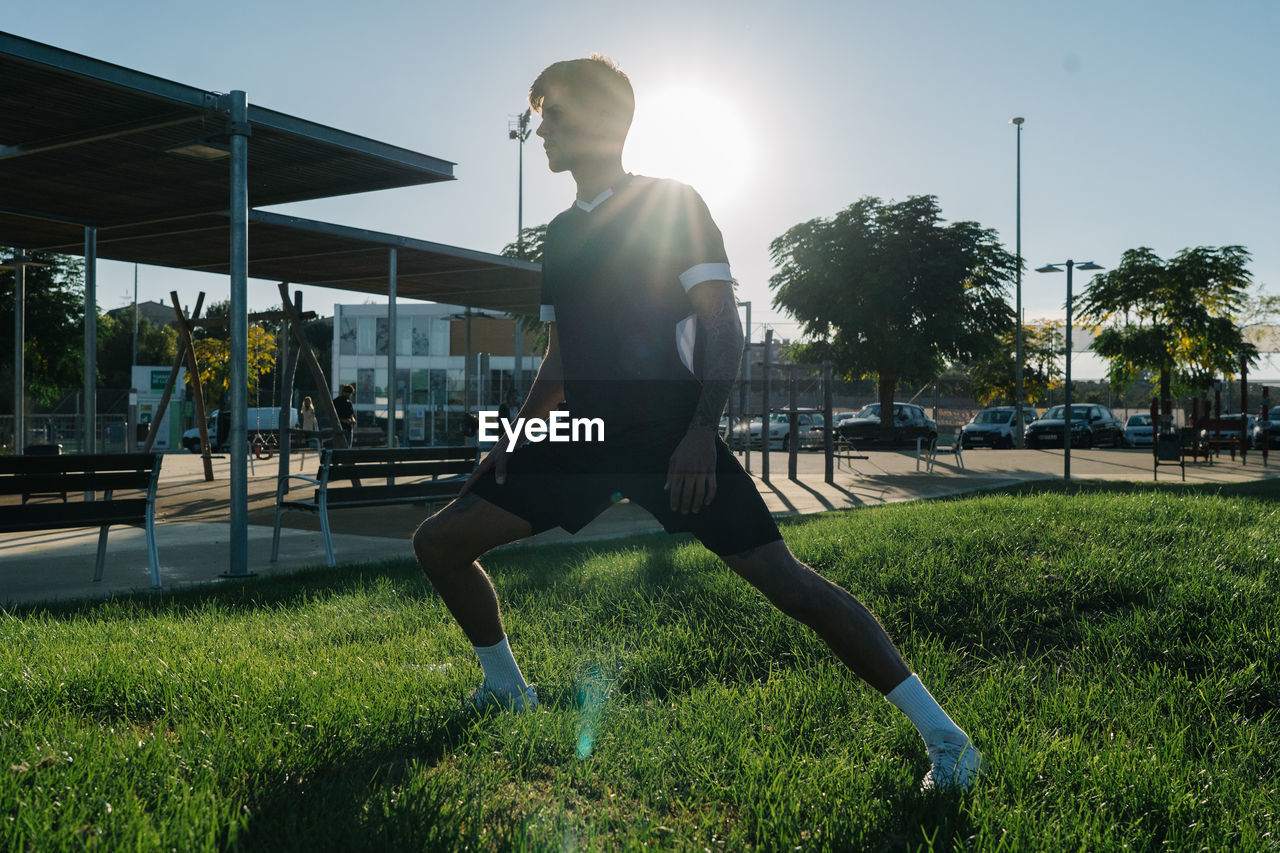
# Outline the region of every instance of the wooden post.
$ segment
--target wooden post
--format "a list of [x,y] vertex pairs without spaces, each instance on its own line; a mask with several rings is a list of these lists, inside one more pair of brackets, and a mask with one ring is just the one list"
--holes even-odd
[[[291,456],[291,411],[296,369],[298,360],[297,347],[291,335],[285,334],[279,344],[284,350],[284,363],[281,375],[281,409],[279,417],[279,462],[278,475],[280,494],[287,494],[290,474]],[[302,312],[302,292],[296,290],[294,308],[300,316]],[[289,320],[283,319],[287,329]]]
[[[189,374],[192,384],[198,430],[200,438],[205,480],[210,482],[214,479],[212,466],[203,389],[197,359],[192,342],[190,325],[181,307],[177,292],[171,291],[171,300],[175,311],[182,348],[186,355]],[[203,302],[203,292],[199,300]]]
[[798,448],[800,440],[797,408],[798,402],[798,380],[796,374],[796,367],[793,363],[788,369],[788,450],[788,478],[794,482],[798,480]]
[[824,361],[822,365],[823,369],[823,386],[824,434],[824,452],[825,458],[824,477],[825,483],[834,484],[834,427],[832,382],[833,370],[832,361]]
[[298,345],[301,358],[307,365],[317,386],[324,392],[319,394],[324,412],[329,421],[331,434],[340,447],[346,448],[350,446],[345,431],[341,428],[333,401],[328,392],[328,380],[307,343],[302,327],[300,312],[295,311],[290,301],[286,282],[281,282],[279,286],[287,322]]
[[1240,404],[1241,424],[1241,440],[1240,444],[1242,464],[1247,464],[1246,455],[1251,436],[1248,428],[1247,359],[1242,355],[1240,360],[1241,378]]
[[[144,442],[143,453],[150,453],[159,430],[159,426],[165,415],[180,370],[186,358],[186,342],[179,342],[177,355],[165,388]],[[193,320],[198,318],[202,310],[202,305],[205,295],[202,291],[198,297],[192,316]]]

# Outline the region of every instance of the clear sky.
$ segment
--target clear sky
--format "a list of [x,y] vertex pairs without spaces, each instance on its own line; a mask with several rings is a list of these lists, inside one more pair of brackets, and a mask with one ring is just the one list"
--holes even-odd
[[[1008,119],[1022,115],[1022,243],[1029,269],[1070,258],[1113,266],[1127,247],[1148,246],[1166,257],[1187,246],[1241,244],[1252,251],[1255,280],[1280,291],[1280,194],[1279,3],[1082,0],[1071,2],[796,0],[703,0],[488,2],[229,0],[213,5],[176,0],[7,2],[0,29],[200,88],[246,91],[250,102],[456,162],[456,182],[285,206],[284,212],[495,252],[516,237],[517,144],[507,138],[508,121],[523,110],[529,82],[550,62],[600,51],[616,59],[637,89],[637,113],[624,165],[633,172],[680,178],[700,189],[720,224],[742,297],[753,302],[753,321],[775,321],[780,336],[796,332],[770,307],[768,243],[797,222],[831,214],[867,194],[889,200],[934,193],[948,220],[970,219],[997,230],[1011,252],[1015,237],[1015,130]],[[549,174],[536,136],[525,147],[524,223],[545,223],[573,199],[570,176]],[[202,288],[212,300],[227,298],[226,279],[142,266],[139,298],[162,300],[175,288],[188,305]],[[1065,280],[1031,271],[1023,278],[1026,318],[1062,317]],[[109,309],[132,301],[133,266],[104,262],[99,273],[99,303]],[[328,315],[334,302],[365,302],[365,295],[308,287],[307,306]],[[250,282],[251,309],[265,309],[278,297],[273,282]],[[1078,363],[1080,377],[1099,372]]]

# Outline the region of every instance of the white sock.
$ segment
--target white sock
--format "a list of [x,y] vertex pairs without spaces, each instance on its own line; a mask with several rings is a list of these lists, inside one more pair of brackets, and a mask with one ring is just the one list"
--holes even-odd
[[886,695],[886,699],[906,715],[921,735],[927,746],[934,746],[940,738],[947,736],[967,740],[968,736],[946,713],[922,683],[916,674],[912,674]]
[[499,694],[515,695],[524,689],[527,684],[513,656],[505,634],[500,642],[488,647],[473,647],[480,661],[486,682],[491,689]]

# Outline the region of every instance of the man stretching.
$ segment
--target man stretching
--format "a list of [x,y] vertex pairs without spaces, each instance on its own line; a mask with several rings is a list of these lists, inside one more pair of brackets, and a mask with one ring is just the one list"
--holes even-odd
[[979,771],[980,754],[907,666],[876,618],[855,598],[798,561],[788,549],[752,481],[717,435],[718,422],[737,372],[744,342],[722,237],[701,198],[686,185],[625,173],[620,159],[635,107],[629,79],[607,58],[594,56],[551,64],[532,84],[530,96],[551,172],[571,172],[577,187],[576,202],[549,224],[544,245],[541,319],[550,324],[548,350],[519,416],[543,419],[564,402],[572,416],[602,419],[604,440],[528,443],[513,450],[499,440],[454,501],[420,525],[412,541],[423,570],[475,648],[485,677],[472,699],[478,705],[501,704],[520,711],[537,706],[536,692],[526,682],[508,645],[494,588],[476,559],[492,548],[558,526],[575,533],[621,496],[646,508],[671,532],[688,531],[783,612],[813,629],[848,667],[906,714],[924,739],[932,764],[924,787],[968,788]]

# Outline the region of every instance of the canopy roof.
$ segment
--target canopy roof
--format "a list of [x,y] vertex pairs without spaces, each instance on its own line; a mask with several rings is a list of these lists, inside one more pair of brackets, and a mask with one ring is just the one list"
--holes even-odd
[[[228,123],[226,97],[0,32],[0,244],[74,254],[84,252],[84,226],[98,228],[97,249],[100,258],[229,274],[228,163],[225,153]],[[503,310],[533,311],[538,301],[539,266],[493,255],[408,238],[253,210],[250,214],[249,276],[385,295],[388,287],[388,248],[397,247],[399,296]],[[258,207],[453,179],[453,163],[249,104],[249,206]]]
[[[389,248],[397,248],[397,296],[522,313],[536,313],[541,278],[540,265],[417,239],[267,212],[249,211],[249,277],[385,295],[388,289]],[[100,230],[97,243],[98,257],[221,274],[229,273],[229,219],[224,213],[200,215],[140,226],[119,226]],[[82,252],[84,238],[77,227],[44,222],[29,247],[64,253]],[[8,218],[0,213],[0,235],[7,234]]]
[[[0,210],[11,214],[98,227],[151,222],[197,213],[224,211],[228,205],[228,164],[220,148],[226,145],[229,106],[224,95],[184,85],[0,32],[0,175]],[[452,163],[249,104],[248,119],[252,135],[248,149],[249,204],[255,207],[453,179]]]

